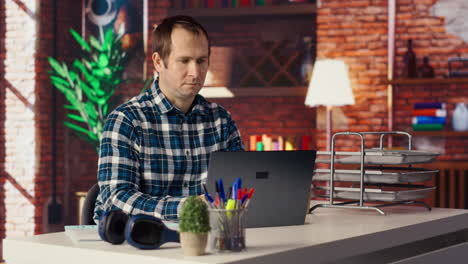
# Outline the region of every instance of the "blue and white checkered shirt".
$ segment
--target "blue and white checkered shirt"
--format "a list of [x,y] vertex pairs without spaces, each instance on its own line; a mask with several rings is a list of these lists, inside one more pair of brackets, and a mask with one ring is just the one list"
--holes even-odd
[[130,215],[145,214],[168,220],[177,219],[183,202],[187,196],[203,194],[201,185],[206,179],[210,153],[218,151],[244,151],[239,132],[229,113],[217,104],[206,101],[200,94],[196,96],[192,109],[185,114],[174,106],[163,94],[155,81],[149,90],[133,98],[110,113],[107,118],[101,139],[98,169],[98,181],[100,190],[95,209],[95,220],[99,220],[103,212],[119,208]]

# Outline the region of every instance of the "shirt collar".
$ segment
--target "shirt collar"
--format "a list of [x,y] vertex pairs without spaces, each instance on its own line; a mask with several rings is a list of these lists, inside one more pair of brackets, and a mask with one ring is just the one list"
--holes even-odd
[[[152,84],[150,89],[147,92],[149,97],[155,104],[156,111],[161,114],[166,114],[172,111],[180,113],[182,112],[178,108],[174,106],[164,94],[159,87],[158,79],[155,79]],[[209,104],[203,96],[197,94],[194,100],[193,106],[187,114],[188,115],[194,114],[203,115],[207,114],[209,110]]]

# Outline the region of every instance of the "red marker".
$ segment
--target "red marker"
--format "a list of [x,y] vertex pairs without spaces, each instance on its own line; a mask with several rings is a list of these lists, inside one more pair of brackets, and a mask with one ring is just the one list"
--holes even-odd
[[247,208],[248,205],[251,199],[251,198],[253,195],[255,191],[255,189],[253,188],[251,188],[247,197],[247,200],[245,204],[244,208]]

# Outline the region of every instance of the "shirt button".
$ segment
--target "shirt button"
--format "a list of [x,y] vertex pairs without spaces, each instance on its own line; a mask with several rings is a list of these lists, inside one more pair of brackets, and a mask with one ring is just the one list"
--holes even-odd
[[190,155],[190,151],[188,150],[186,150],[186,155],[189,156]]
[[183,185],[185,188],[189,186],[187,185],[189,184],[185,183]]

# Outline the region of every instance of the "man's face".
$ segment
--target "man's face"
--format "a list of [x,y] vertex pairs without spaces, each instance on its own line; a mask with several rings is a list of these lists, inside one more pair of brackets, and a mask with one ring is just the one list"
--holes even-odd
[[153,60],[155,67],[159,74],[159,85],[164,94],[171,100],[180,101],[190,101],[190,103],[203,86],[207,72],[209,63],[208,50],[208,42],[203,33],[196,35],[182,28],[174,28],[171,37],[172,43],[171,50],[166,65],[157,53],[153,54]]

